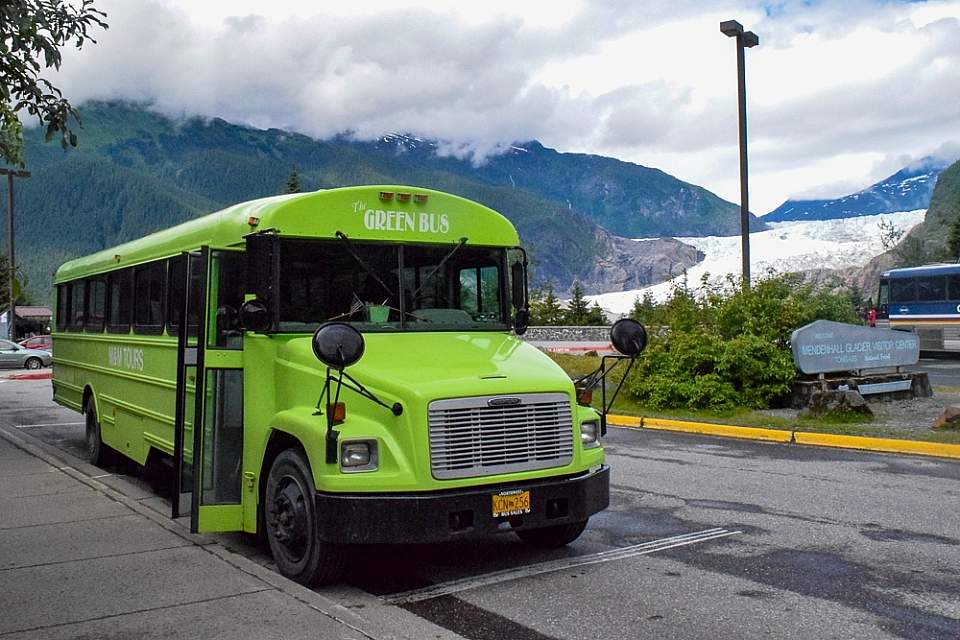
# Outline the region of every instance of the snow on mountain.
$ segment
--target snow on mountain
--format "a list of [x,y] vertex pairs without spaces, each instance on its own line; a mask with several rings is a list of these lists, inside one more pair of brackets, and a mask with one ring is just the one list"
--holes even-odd
[[926,158],[917,164],[906,168],[859,192],[831,200],[788,200],[773,211],[762,217],[763,222],[771,223],[798,220],[820,220],[866,216],[890,212],[916,210],[927,207],[939,173],[947,166],[946,162],[930,158]]
[[[905,232],[924,220],[926,209],[834,220],[774,223],[772,230],[750,233],[751,273],[754,279],[771,274],[828,268],[833,269],[861,266],[871,258],[883,252],[880,223],[891,224]],[[704,252],[705,258],[686,272],[687,287],[698,288],[704,273],[712,279],[741,272],[741,237],[737,236],[686,237],[677,239]],[[606,293],[587,297],[613,316],[629,313],[636,299],[642,297],[648,290],[657,302],[666,299],[674,287],[683,284],[684,275],[680,272],[673,280],[637,290]]]

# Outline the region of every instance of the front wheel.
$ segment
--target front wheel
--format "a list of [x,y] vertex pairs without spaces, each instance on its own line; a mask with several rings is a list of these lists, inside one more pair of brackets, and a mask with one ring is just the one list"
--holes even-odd
[[42,362],[39,358],[33,357],[29,357],[26,361],[24,365],[26,369],[35,370],[42,368]]
[[336,582],[342,574],[345,564],[345,556],[341,545],[324,542],[318,539],[314,498],[316,493],[309,464],[302,452],[295,449],[287,449],[279,454],[273,463],[267,479],[264,501],[266,532],[271,552],[281,574],[305,586],[314,586]]
[[568,545],[578,538],[586,528],[588,520],[533,529],[520,529],[515,531],[516,535],[522,540],[527,543],[546,548],[558,548]]

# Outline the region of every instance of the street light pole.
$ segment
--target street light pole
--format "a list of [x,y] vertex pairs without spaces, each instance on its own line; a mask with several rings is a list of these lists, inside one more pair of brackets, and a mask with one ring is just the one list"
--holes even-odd
[[12,341],[16,342],[15,316],[15,296],[14,291],[15,257],[14,221],[14,178],[29,178],[32,174],[27,171],[0,168],[0,175],[6,175],[8,179],[8,255],[9,262],[8,269],[8,291],[9,295],[8,314],[8,323],[9,338]]
[[745,70],[745,58],[744,49],[759,45],[758,36],[752,32],[743,30],[743,26],[735,20],[729,20],[720,23],[720,31],[729,37],[736,37],[737,57],[738,88],[739,148],[740,163],[741,213],[742,277],[744,289],[748,289],[750,285],[749,210],[748,179]]

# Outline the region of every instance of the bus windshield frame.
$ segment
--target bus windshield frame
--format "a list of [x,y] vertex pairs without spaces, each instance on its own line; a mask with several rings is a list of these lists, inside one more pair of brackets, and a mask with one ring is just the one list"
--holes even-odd
[[362,332],[506,331],[510,328],[510,304],[506,246],[471,246],[463,241],[453,244],[408,243],[320,238],[278,237],[279,266],[275,275],[277,333],[310,333],[325,322],[338,321],[350,323]]

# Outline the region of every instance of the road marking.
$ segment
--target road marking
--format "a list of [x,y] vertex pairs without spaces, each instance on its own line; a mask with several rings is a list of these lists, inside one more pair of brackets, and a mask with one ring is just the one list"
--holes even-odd
[[549,561],[493,572],[480,576],[465,578],[391,595],[383,599],[389,604],[398,605],[422,601],[477,588],[541,574],[649,554],[660,551],[726,537],[742,533],[742,531],[732,531],[721,528],[714,528],[697,532],[659,539],[635,545],[586,555]]
[[31,424],[15,425],[15,428],[20,429],[26,429],[40,427],[72,426],[84,425],[84,422],[68,422],[64,423],[57,423],[35,424]]

